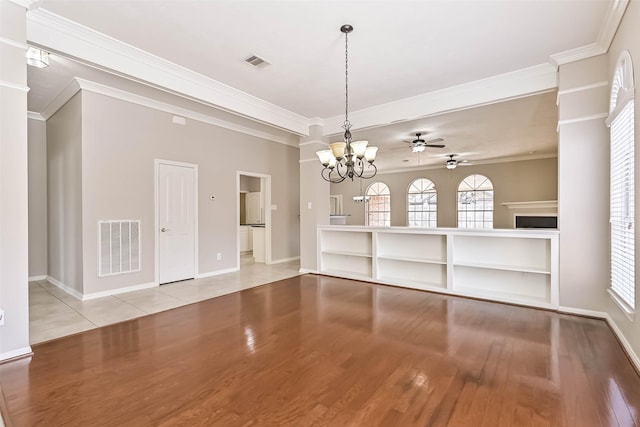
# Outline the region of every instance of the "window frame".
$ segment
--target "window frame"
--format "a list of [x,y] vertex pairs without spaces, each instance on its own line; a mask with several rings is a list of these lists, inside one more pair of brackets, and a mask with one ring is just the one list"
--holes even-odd
[[[389,187],[384,182],[376,181],[368,186],[365,193],[366,197],[365,202],[365,225],[373,227],[390,227],[390,221],[391,207],[390,203],[391,193]],[[372,211],[377,214],[381,213],[386,214],[383,220],[383,225],[376,224],[371,226],[371,206],[378,206],[382,204],[387,206],[387,210],[378,210]],[[380,202],[381,198],[386,198],[386,201]],[[383,186],[383,188],[378,189],[379,186]],[[386,188],[386,192],[380,192],[385,190]],[[376,222],[380,222],[378,219]]]
[[614,70],[610,94],[609,115],[605,122],[609,126],[610,146],[610,189],[609,194],[610,204],[610,236],[609,247],[610,279],[607,291],[613,300],[630,321],[634,321],[635,309],[637,304],[635,256],[635,116],[633,67],[630,54],[626,50],[621,53]]
[[[495,190],[492,181],[486,175],[478,174],[470,174],[461,180],[457,187],[456,196],[456,213],[457,227],[464,229],[493,229],[495,206]],[[491,209],[460,209],[461,203],[461,193],[473,193],[471,196],[473,200],[471,203],[476,204],[475,200],[481,199],[486,204],[487,195],[489,196]],[[470,213],[474,214],[471,220],[465,220],[465,226],[461,228],[461,214],[467,215]],[[473,185],[466,181],[473,177],[478,177],[484,178],[479,183],[474,179]],[[487,212],[491,213],[491,218],[490,222],[484,219]],[[470,190],[460,190],[464,183],[469,186]],[[484,226],[480,227],[474,226],[479,223],[484,225],[489,223],[489,227]],[[477,220],[478,213],[482,213],[482,221]],[[482,188],[485,183],[489,183],[489,188]]]
[[[427,178],[415,178],[409,185],[406,192],[407,200],[406,206],[407,214],[407,227],[416,228],[437,228],[437,190],[433,181]],[[426,203],[428,207],[435,206],[434,209],[411,210],[411,206],[418,206],[410,204],[412,195],[420,195],[422,196],[432,194],[431,198],[435,199],[435,203]],[[426,221],[422,219],[419,222],[426,225],[412,225],[411,215],[412,213],[419,214],[417,213],[427,214],[427,219]],[[425,203],[424,198],[420,206],[424,207]],[[412,192],[411,189],[415,187],[418,191]],[[416,184],[420,182],[421,186],[419,189]],[[413,221],[417,223],[418,221],[415,217]],[[425,188],[424,184],[425,180],[427,183]]]

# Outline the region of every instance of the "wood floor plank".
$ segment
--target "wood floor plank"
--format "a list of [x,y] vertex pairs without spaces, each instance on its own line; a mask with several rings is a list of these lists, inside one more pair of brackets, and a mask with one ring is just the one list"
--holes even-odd
[[640,412],[640,380],[605,322],[550,312],[308,274],[34,346],[34,357],[0,365],[0,385],[5,397],[5,407],[15,427],[46,425],[101,426],[491,426],[611,427],[637,425]]

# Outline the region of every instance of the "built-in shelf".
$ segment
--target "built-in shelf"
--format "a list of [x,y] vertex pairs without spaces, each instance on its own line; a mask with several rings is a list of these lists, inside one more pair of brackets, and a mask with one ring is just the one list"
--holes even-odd
[[559,232],[555,230],[472,230],[450,229],[423,229],[399,227],[375,228],[352,226],[318,226],[318,272],[324,274],[431,291],[462,295],[547,308],[558,306],[558,242]]
[[397,256],[387,255],[380,255],[376,258],[381,259],[394,260],[398,261],[411,262],[420,263],[437,264],[446,265],[446,261],[439,259],[431,259],[416,257]]
[[370,258],[373,256],[369,253],[363,253],[347,251],[335,250],[323,250],[322,252],[325,254],[343,255],[347,256],[362,257],[366,257]]
[[453,264],[454,267],[468,267],[486,269],[523,272],[541,274],[551,274],[551,271],[547,269],[529,266],[518,266],[503,264],[473,263],[475,262],[458,262]]
[[509,208],[510,209],[557,209],[558,205],[558,200],[550,200],[548,201],[539,201],[517,202],[502,202],[501,205]]

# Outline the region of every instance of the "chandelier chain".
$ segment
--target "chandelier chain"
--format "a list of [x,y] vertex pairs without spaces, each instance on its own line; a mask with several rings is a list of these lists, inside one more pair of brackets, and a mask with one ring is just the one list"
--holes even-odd
[[348,33],[345,33],[345,126],[349,126],[348,113],[348,100],[349,102],[348,95]]

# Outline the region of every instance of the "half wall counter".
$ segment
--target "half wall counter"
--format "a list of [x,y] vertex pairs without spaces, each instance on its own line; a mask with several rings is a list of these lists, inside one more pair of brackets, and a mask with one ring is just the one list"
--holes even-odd
[[318,273],[327,275],[417,289],[545,308],[557,309],[559,302],[558,264],[559,234],[558,230],[513,230],[509,229],[477,230],[440,228],[430,229],[399,227],[318,226]]

